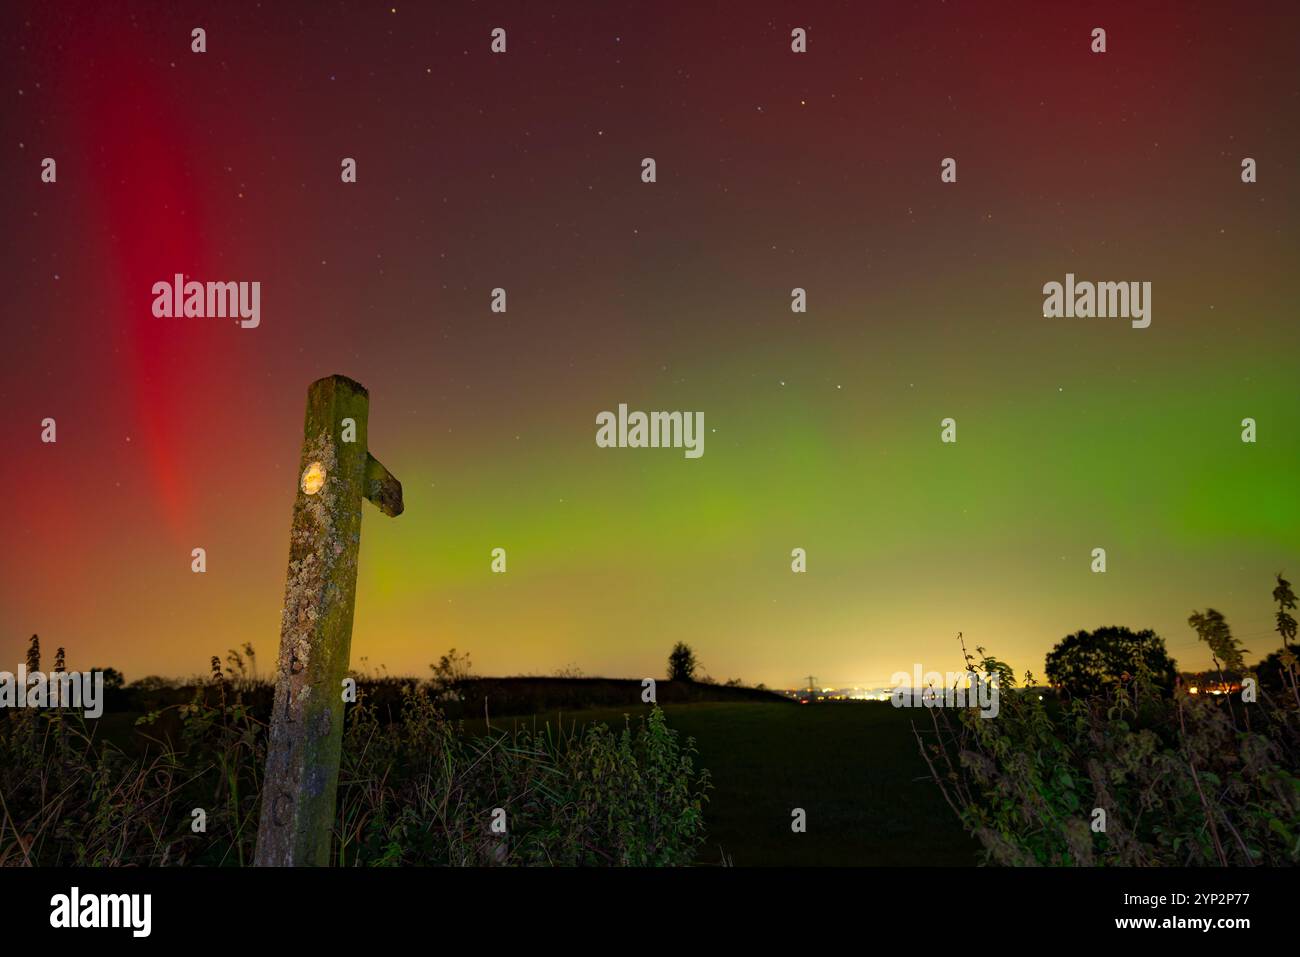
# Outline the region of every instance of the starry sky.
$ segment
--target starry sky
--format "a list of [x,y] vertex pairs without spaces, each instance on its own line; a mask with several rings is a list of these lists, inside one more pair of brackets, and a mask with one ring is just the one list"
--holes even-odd
[[[370,388],[370,448],[405,485],[405,515],[364,514],[352,662],[417,675],[454,645],[484,674],[660,675],[675,640],[694,645],[707,674],[788,688],[813,673],[821,684],[882,686],[896,670],[959,668],[958,631],[1024,671],[1068,632],[1111,624],[1156,628],[1184,668],[1208,664],[1185,620],[1194,608],[1218,607],[1254,654],[1271,652],[1272,574],[1300,575],[1300,346],[1297,213],[1300,88],[1295,4],[1042,3],[515,3],[9,4],[1,69],[5,305],[0,367],[4,547],[0,551],[0,669],[16,667],[31,633],[68,650],[69,668],[115,666],[128,677],[200,673],[209,656],[252,641],[265,674],[275,655],[307,385],[339,372]],[[200,281],[261,281],[261,326],[152,316],[152,284],[180,272]],[[1070,271],[1081,279],[1152,282],[1152,324],[1042,317],[1042,285]],[[595,415],[622,402],[634,409],[703,411],[706,453],[595,447]],[[791,53],[790,30],[807,28],[808,53]],[[808,313],[790,312],[792,288],[808,290]],[[489,311],[492,288],[508,290],[508,312]],[[957,183],[940,183],[942,158],[957,159]],[[342,158],[357,159],[358,182],[340,182]],[[1245,156],[1258,160],[1258,183],[1240,182]],[[957,444],[939,442],[944,417],[957,420]],[[208,572],[191,573],[192,548],[207,549]],[[1089,571],[1094,547],[1107,548],[1107,573]],[[1108,30],[1107,53],[1089,51],[1095,26]],[[507,53],[489,51],[492,28],[507,30]],[[494,547],[507,549],[508,573],[490,572]],[[807,573],[790,572],[793,547],[807,549]],[[192,28],[207,30],[207,53],[190,52]],[[40,181],[42,158],[57,159],[57,182]],[[642,158],[656,158],[657,183],[641,182]],[[1239,440],[1246,416],[1259,423],[1255,445]],[[57,443],[40,442],[43,418],[57,420]]]

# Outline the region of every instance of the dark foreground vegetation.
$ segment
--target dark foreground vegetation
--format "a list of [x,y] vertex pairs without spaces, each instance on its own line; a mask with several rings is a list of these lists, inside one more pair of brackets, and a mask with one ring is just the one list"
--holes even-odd
[[[977,851],[929,781],[909,732],[913,715],[877,701],[817,707],[722,692],[715,699],[641,704],[639,682],[632,682],[631,704],[617,708],[540,710],[527,717],[497,716],[447,720],[428,685],[406,693],[393,711],[370,704],[362,684],[362,706],[349,709],[334,841],[340,864],[454,864],[971,865]],[[0,789],[19,829],[0,823],[0,864],[248,864],[256,831],[264,731],[258,717],[242,702],[220,703],[220,693],[239,694],[233,681],[190,689],[190,701],[147,715],[108,713],[98,722],[44,715],[41,737],[14,737],[0,717]],[[504,840],[489,831],[492,808],[505,807],[510,835]],[[794,808],[807,812],[807,832],[791,831]],[[193,833],[193,808],[205,808],[205,833]],[[111,741],[101,739],[94,725],[113,726]]]
[[[465,659],[450,652],[426,681],[357,675],[358,702],[348,706],[334,838],[336,864],[347,866],[444,865],[645,865],[720,864],[1293,865],[1300,862],[1300,677],[1295,654],[1295,596],[1280,576],[1274,593],[1282,647],[1252,670],[1222,615],[1210,609],[1188,620],[1210,649],[1216,675],[1192,686],[1177,676],[1156,635],[1113,628],[1070,636],[1049,658],[1057,690],[1017,686],[1009,668],[978,648],[968,667],[997,681],[1000,699],[996,719],[977,708],[895,708],[884,702],[800,705],[767,691],[693,681],[689,648],[674,649],[674,680],[656,683],[657,705],[643,704],[641,682],[586,678],[474,678]],[[248,675],[247,657],[232,651],[225,668],[214,657],[210,678],[179,684],[152,678],[112,688],[103,717],[92,722],[65,710],[0,710],[0,865],[247,865],[253,860],[271,686]],[[34,640],[27,667],[40,668],[40,648]]]
[[1017,689],[1009,667],[978,649],[980,660],[966,657],[971,670],[995,677],[1001,689],[999,717],[985,720],[976,709],[930,710],[917,738],[936,784],[966,829],[978,837],[989,861],[1011,865],[1244,866],[1300,864],[1300,670],[1294,649],[1296,596],[1280,574],[1273,595],[1282,648],[1253,669],[1245,667],[1245,652],[1219,611],[1193,612],[1188,623],[1210,650],[1218,680],[1198,686],[1175,680],[1173,667],[1150,632],[1123,634],[1121,647],[1131,652],[1098,669],[1094,652],[1067,663],[1070,654],[1092,639],[1070,636],[1048,659],[1048,668],[1071,677],[1061,702],[1047,701],[1035,690]]
[[[444,706],[460,704],[458,691],[433,683],[362,679],[357,703],[347,708],[334,846],[338,865],[671,865],[692,863],[703,840],[709,773],[695,766],[693,742],[681,739],[655,707],[635,721],[503,730],[474,734],[445,715]],[[184,689],[148,682],[143,688],[117,689],[117,704],[155,704],[147,713],[111,709],[97,722],[73,712],[23,710],[0,717],[0,865],[246,865],[253,860],[271,693],[266,683],[228,677],[213,659],[213,679]],[[368,689],[385,702],[383,708],[366,698]],[[492,828],[494,820],[504,822],[506,834]]]

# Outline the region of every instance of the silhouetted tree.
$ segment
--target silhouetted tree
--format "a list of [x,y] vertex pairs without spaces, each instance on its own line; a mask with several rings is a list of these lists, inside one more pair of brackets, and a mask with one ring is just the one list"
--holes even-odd
[[1268,654],[1251,669],[1257,677],[1262,687],[1272,693],[1287,692],[1286,677],[1291,664],[1295,659],[1295,654],[1285,647],[1278,651]]
[[125,682],[123,674],[114,668],[109,667],[107,668],[92,668],[87,670],[92,673],[97,672],[103,672],[104,686],[105,689],[115,691],[121,689],[125,686]]
[[698,664],[694,651],[688,645],[679,641],[674,646],[668,658],[668,676],[670,680],[693,681]]
[[1049,682],[1075,696],[1088,696],[1101,693],[1106,683],[1125,680],[1144,668],[1148,671],[1154,684],[1167,690],[1172,689],[1177,677],[1176,663],[1169,657],[1163,640],[1150,629],[1134,632],[1126,627],[1108,626],[1090,632],[1082,630],[1063,639],[1046,657],[1045,670]]

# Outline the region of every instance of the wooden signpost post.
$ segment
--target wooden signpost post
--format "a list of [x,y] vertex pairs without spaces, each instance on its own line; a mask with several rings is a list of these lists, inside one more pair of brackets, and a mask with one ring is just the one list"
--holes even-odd
[[388,516],[403,512],[402,485],[367,450],[368,391],[358,383],[339,374],[316,381],[309,387],[282,619],[279,659],[255,862],[259,866],[328,865],[343,731],[343,681],[348,671],[363,498],[372,502]]

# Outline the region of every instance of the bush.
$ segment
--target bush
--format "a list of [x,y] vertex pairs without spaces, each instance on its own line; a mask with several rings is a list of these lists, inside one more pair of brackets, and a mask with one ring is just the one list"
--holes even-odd
[[[94,727],[77,712],[20,710],[0,718],[0,793],[5,811],[0,833],[0,866],[20,864],[43,866],[223,865],[251,862],[260,804],[259,786],[264,755],[262,728],[237,698],[228,699],[224,682],[214,687],[197,687],[190,702],[173,708],[180,722],[180,748],[148,736],[149,728],[164,712],[155,712],[140,719],[143,755],[133,757],[111,743],[95,740]],[[194,809],[202,809],[205,832],[194,833]]]
[[[381,725],[376,706],[364,702],[351,708],[345,735],[334,846],[340,864],[549,864],[654,865],[691,863],[702,840],[707,771],[695,770],[693,742],[680,743],[660,710],[616,733],[599,724],[580,732],[525,731],[476,737],[446,719],[426,691],[404,685],[400,719]],[[0,716],[0,865],[240,865],[252,862],[257,831],[266,730],[215,665],[217,679],[195,689],[188,704],[168,706],[139,719],[144,753],[136,757],[98,740],[79,713],[22,710]],[[179,722],[179,745],[147,734],[165,718]],[[494,808],[505,809],[506,835],[490,830]],[[194,833],[193,809],[203,808],[206,831]]]
[[[703,837],[703,805],[708,784],[708,772],[694,770],[692,740],[680,745],[660,709],[616,734],[602,723],[566,732],[524,729],[480,738],[469,736],[450,723],[423,693],[409,693],[400,721],[383,727],[372,708],[354,708],[346,735],[340,791],[340,824],[335,847],[342,863],[383,865],[470,864],[623,865],[679,865],[691,863]],[[495,808],[503,809],[506,834],[494,832],[491,825]]]
[[[977,650],[983,660],[970,666],[997,678],[1001,705],[996,719],[983,719],[977,709],[931,713],[931,727],[916,736],[934,779],[963,825],[982,842],[989,862],[1011,865],[1295,865],[1300,861],[1300,695],[1295,657],[1290,657],[1285,693],[1275,697],[1263,692],[1254,704],[1226,696],[1192,695],[1181,685],[1169,696],[1141,666],[1129,681],[1110,684],[1095,694],[1059,704],[1033,690],[1015,688],[1009,667]],[[1101,820],[1094,809],[1104,810],[1104,831],[1093,826]]]

